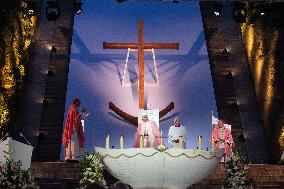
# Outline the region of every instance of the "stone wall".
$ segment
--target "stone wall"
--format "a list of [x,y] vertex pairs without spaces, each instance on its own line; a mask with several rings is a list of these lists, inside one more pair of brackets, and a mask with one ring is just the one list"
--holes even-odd
[[260,17],[252,23],[246,25],[246,29],[243,35],[244,46],[245,46],[250,68],[252,78],[254,83],[254,87],[262,119],[267,135],[270,140],[269,142],[274,162],[278,161],[280,159],[281,153],[284,149],[284,105],[283,107],[284,91],[283,85],[284,81],[284,51],[283,47],[284,37],[284,22],[283,24],[284,15],[283,17],[284,3],[274,3],[267,5],[268,9],[263,16]]

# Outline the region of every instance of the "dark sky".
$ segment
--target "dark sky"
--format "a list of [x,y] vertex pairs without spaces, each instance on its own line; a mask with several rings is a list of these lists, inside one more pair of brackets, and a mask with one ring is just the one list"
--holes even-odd
[[92,114],[86,121],[85,131],[86,139],[86,149],[91,152],[94,145],[102,147],[105,145],[105,136],[110,133],[111,143],[115,148],[119,148],[119,135],[125,135],[125,147],[131,147],[136,129],[119,118],[108,109],[108,102],[111,101],[130,114],[137,115],[138,105],[137,87],[133,84],[137,79],[137,57],[136,52],[130,52],[127,73],[125,79],[127,83],[132,82],[132,87],[121,86],[121,82],[128,50],[111,50],[102,48],[102,42],[137,42],[137,26],[138,18],[142,18],[144,22],[144,41],[149,42],[180,42],[180,50],[155,50],[159,81],[159,86],[146,86],[157,81],[154,70],[152,52],[145,52],[145,71],[146,85],[145,90],[146,102],[154,108],[164,109],[171,101],[175,101],[175,109],[160,121],[160,129],[166,134],[174,118],[177,114],[187,128],[188,133],[187,148],[197,148],[197,135],[202,135],[204,140],[204,146],[209,147],[209,138],[211,131],[211,111],[216,112],[216,108],[206,46],[204,37],[202,21],[198,2],[185,2],[176,4],[169,2],[127,2],[119,4],[114,0],[84,0],[83,13],[75,17],[69,73],[68,88],[66,103],[66,110],[76,96],[82,100],[82,107]]

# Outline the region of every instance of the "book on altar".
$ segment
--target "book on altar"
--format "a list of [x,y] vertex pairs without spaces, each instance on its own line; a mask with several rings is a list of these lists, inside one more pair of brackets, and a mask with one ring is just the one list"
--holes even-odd
[[6,161],[6,159],[12,160],[16,162],[20,160],[22,164],[22,168],[25,169],[26,169],[30,168],[31,160],[33,149],[34,148],[30,145],[25,144],[15,140],[10,137],[7,137],[7,139],[3,141],[0,142],[0,162],[5,163]]

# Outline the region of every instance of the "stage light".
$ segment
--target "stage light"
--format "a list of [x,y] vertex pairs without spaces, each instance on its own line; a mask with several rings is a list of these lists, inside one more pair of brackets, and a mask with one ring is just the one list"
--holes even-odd
[[219,12],[215,11],[214,12],[215,16],[219,16],[221,14]]
[[47,99],[43,99],[42,104],[45,105],[43,106],[48,105],[48,103]]
[[26,10],[28,15],[32,16],[36,15],[36,11],[37,7],[36,2],[35,0],[28,0],[26,6]]
[[52,70],[48,70],[47,76],[53,76],[53,71]]
[[43,132],[42,131],[38,131],[37,134],[38,140],[41,140],[39,141],[44,140],[45,136]]
[[237,108],[238,106],[238,102],[237,101],[233,101],[232,104],[233,108]]
[[54,46],[52,46],[51,51],[52,53],[56,53],[57,52],[57,48]]
[[246,14],[244,10],[242,9],[236,9],[234,12],[234,17],[236,21],[236,22],[241,23],[245,23],[246,19]]
[[46,3],[48,4],[46,8],[46,17],[48,21],[56,21],[60,16],[60,12],[59,1],[57,0],[50,0]]
[[79,15],[80,14],[82,13],[82,6],[83,2],[80,1],[82,0],[75,0],[74,5],[74,9],[75,13]]
[[228,52],[227,48],[224,48],[222,52],[223,55],[227,55],[228,53]]
[[230,70],[226,75],[227,80],[228,79],[232,79],[232,72]]
[[215,16],[219,16],[221,14],[223,7],[222,9],[222,4],[218,3],[216,3],[213,7],[213,9]]

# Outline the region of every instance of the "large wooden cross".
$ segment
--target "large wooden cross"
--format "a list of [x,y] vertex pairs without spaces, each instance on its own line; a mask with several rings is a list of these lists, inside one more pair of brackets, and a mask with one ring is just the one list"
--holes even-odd
[[138,80],[139,100],[139,108],[144,109],[144,49],[179,49],[179,43],[144,43],[143,38],[143,23],[142,19],[138,19],[138,43],[110,43],[104,42],[103,44],[103,48],[106,49],[129,49],[127,48],[134,49],[138,49]]

